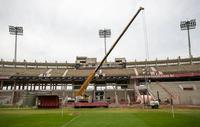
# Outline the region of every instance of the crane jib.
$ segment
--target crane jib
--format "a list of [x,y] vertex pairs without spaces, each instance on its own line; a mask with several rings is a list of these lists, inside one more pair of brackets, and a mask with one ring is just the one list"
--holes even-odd
[[106,59],[117,44],[127,30],[137,16],[140,12],[141,10],[145,10],[144,9],[143,7],[140,7],[136,13],[127,25],[119,36],[109,50],[100,63],[95,69],[93,72],[91,72],[87,78],[81,86],[81,87],[77,93],[76,92],[76,96],[83,96],[85,94],[85,90],[86,90],[89,84],[92,80],[94,77],[96,73],[100,68]]

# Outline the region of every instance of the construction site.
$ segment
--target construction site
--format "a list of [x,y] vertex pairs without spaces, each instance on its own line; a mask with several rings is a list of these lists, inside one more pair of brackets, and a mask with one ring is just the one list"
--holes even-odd
[[[151,100],[155,100],[160,99],[160,104],[167,104],[170,99],[173,98],[174,104],[181,105],[200,105],[200,58],[184,59],[179,58],[175,59],[148,61],[139,61],[127,62],[125,58],[116,58],[114,62],[103,64],[102,68],[96,73],[94,78],[89,85],[86,91],[87,95],[89,95],[93,101],[105,101],[109,103],[109,106],[132,106],[136,104],[142,104]],[[38,106],[39,104],[37,100],[39,96],[58,96],[58,102],[51,101],[44,104],[44,107],[60,107],[56,104],[62,105],[63,98],[65,106],[73,106],[74,102],[75,94],[79,89],[91,71],[99,64],[96,60],[96,58],[77,57],[75,63],[40,63],[34,62],[34,63],[23,61],[25,62],[15,62],[1,61],[0,64],[1,67],[0,72],[1,89],[0,94],[0,105],[7,105],[30,106]]]
[[45,0],[41,1],[33,0],[25,1],[27,0],[11,1],[0,1],[0,36],[0,126],[5,127],[101,127],[200,127],[200,77],[199,30],[196,22],[200,20],[198,8],[199,2],[198,0],[189,1],[185,0],[181,1],[176,0],[172,1],[134,0],[117,1],[113,0],[105,1],[107,0],[76,0],[72,1],[68,0],[52,1]]
[[[115,58],[115,61],[111,62],[107,62],[107,58],[126,32],[132,23],[137,17],[141,11],[145,11],[143,7],[140,7],[135,14],[124,28],[107,53],[105,44],[105,55],[101,61],[98,61],[97,58],[89,58],[85,56],[77,56],[75,63],[48,63],[46,60],[45,63],[29,62],[25,60],[22,62],[17,62],[16,52],[16,44],[15,46],[15,54],[14,61],[4,61],[3,58],[0,62],[0,83],[1,81],[0,90],[0,105],[39,107],[37,108],[49,108],[70,107],[81,108],[108,107],[133,106],[137,104],[142,104],[145,106],[149,106],[153,108],[159,108],[160,104],[194,105],[200,105],[200,57],[193,58],[191,53],[189,33],[189,29],[194,29],[197,21],[193,20],[186,22],[181,22],[180,26],[182,30],[188,30],[189,50],[189,58],[183,58],[179,57],[176,59],[157,60],[149,61],[148,49],[146,49],[146,61],[127,61],[126,58]],[[9,26],[9,31],[11,35],[15,35],[15,45],[17,42],[17,35],[23,35],[23,27],[19,27]],[[106,45],[106,37],[110,37],[111,31],[105,29],[99,31],[100,38],[104,38]]]

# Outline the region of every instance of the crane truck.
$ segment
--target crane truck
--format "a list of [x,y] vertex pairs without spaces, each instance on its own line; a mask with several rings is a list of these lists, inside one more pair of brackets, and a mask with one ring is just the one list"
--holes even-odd
[[75,92],[76,100],[74,104],[74,107],[77,108],[81,108],[88,107],[86,108],[93,107],[108,107],[108,103],[106,102],[89,102],[88,100],[88,96],[86,94],[86,90],[89,84],[93,79],[95,76],[95,75],[101,67],[102,65],[105,61],[111,52],[114,48],[125,33],[131,24],[135,19],[142,9],[143,10],[145,9],[142,7],[140,7],[136,13],[132,18],[130,21],[119,36],[109,50],[101,61],[99,65],[90,73],[85,81],[84,81],[79,90],[76,94]]

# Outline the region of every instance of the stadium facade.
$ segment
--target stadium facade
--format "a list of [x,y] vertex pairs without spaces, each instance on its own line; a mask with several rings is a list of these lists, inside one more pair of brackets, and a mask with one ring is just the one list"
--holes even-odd
[[[91,96],[94,101],[106,101],[111,104],[122,105],[133,105],[137,103],[144,103],[150,99],[160,99],[161,103],[166,103],[171,98],[173,98],[175,104],[189,104],[196,105],[200,104],[200,57],[180,59],[180,57],[176,59],[172,59],[148,61],[137,61],[127,62],[125,58],[116,58],[114,62],[105,62],[102,67],[95,76],[87,90],[87,94]],[[77,57],[75,63],[50,63],[46,62],[42,63],[38,62],[28,62],[24,60],[24,62],[0,61],[0,105],[12,105],[33,106],[38,104],[38,97],[43,96],[58,96],[60,100],[65,99],[65,105],[69,106],[71,101],[74,97],[76,93],[90,72],[99,64],[96,58]]]

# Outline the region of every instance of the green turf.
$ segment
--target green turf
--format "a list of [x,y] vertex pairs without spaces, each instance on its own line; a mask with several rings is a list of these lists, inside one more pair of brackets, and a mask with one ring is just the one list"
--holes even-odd
[[72,119],[75,115],[65,112],[63,116],[62,115],[61,110],[42,110],[18,109],[0,109],[0,127],[59,127],[63,125]]
[[63,118],[60,109],[55,110],[21,109],[0,109],[0,127],[200,127],[200,109],[175,109],[175,118],[172,118],[172,114],[170,113],[170,109],[161,109],[157,110],[147,109],[129,109],[111,108],[106,109],[65,109]]

